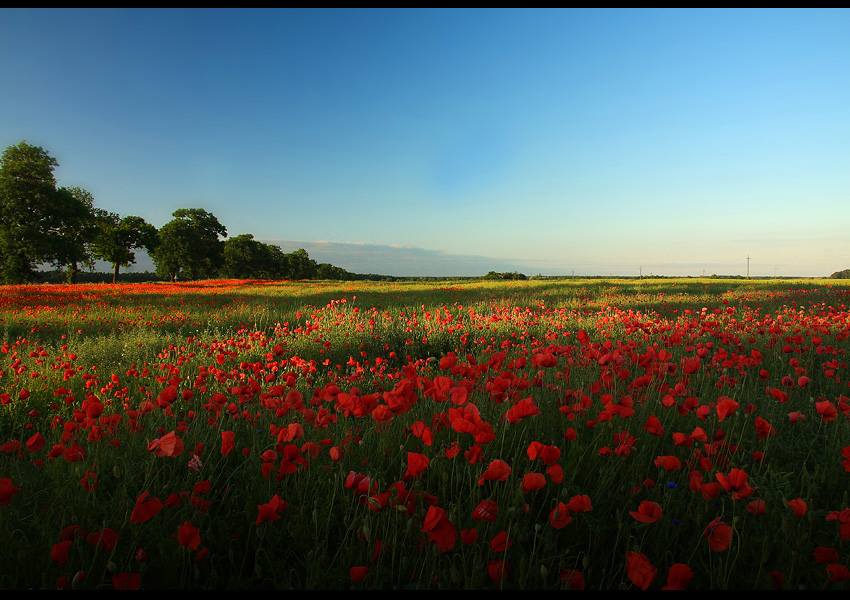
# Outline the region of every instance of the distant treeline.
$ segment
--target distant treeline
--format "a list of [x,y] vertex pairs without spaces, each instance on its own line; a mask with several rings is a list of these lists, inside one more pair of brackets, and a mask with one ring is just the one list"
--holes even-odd
[[0,283],[11,284],[57,280],[57,273],[39,270],[47,264],[64,273],[64,279],[69,283],[104,280],[107,276],[93,272],[95,261],[102,260],[112,264],[112,283],[118,280],[120,269],[135,264],[135,252],[144,248],[153,260],[156,270],[155,274],[124,274],[126,279],[136,281],[232,278],[243,279],[321,279],[344,280],[356,279],[354,275],[339,267],[311,259],[303,248],[286,254],[277,246],[256,241],[251,233],[228,238],[227,230],[214,215],[201,208],[180,208],[173,213],[173,219],[158,229],[137,215],[122,216],[95,206],[93,194],[79,187],[58,187],[53,172],[58,162],[43,149],[23,142],[4,150],[0,162]]

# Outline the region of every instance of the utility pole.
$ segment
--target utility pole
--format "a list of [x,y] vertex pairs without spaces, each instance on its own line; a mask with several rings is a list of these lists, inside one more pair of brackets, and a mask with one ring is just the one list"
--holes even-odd
[[749,265],[750,257],[748,254],[747,259],[747,279],[749,279]]
[[639,267],[639,271],[640,275],[639,278],[642,279],[642,266]]

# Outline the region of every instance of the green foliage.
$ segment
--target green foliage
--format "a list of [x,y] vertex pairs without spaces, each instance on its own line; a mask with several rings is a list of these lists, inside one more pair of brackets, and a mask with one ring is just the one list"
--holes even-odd
[[141,216],[127,216],[122,218],[117,214],[101,210],[97,212],[96,219],[97,234],[93,245],[92,252],[95,257],[113,264],[113,284],[117,281],[120,267],[126,268],[135,263],[135,250],[145,248],[149,251],[155,250],[158,239],[158,234],[156,228],[145,221]]
[[160,231],[158,245],[151,255],[156,267],[158,275],[173,281],[179,276],[193,280],[216,277],[222,265],[224,256],[224,243],[219,237],[227,237],[227,230],[214,215],[201,208],[179,209],[173,213],[174,219],[163,226]]
[[78,187],[64,188],[57,189],[58,200],[62,205],[62,211],[65,216],[60,223],[58,230],[58,238],[55,248],[54,264],[58,266],[67,266],[67,283],[76,283],[80,264],[91,267],[93,263],[91,246],[98,232],[97,224],[94,217],[97,210],[94,206],[94,199],[92,194],[83,188]]
[[482,279],[487,280],[526,280],[529,278],[522,273],[516,272],[508,272],[498,273],[494,271],[490,271],[487,275],[483,276]]
[[271,279],[278,278],[285,262],[284,256],[278,247],[256,241],[251,233],[228,238],[224,245],[222,274],[226,277],[240,279]]
[[59,163],[42,148],[30,145],[23,141],[17,145],[9,147],[4,151],[0,168],[0,279],[6,283],[25,283],[33,278],[36,265],[43,262],[64,263],[71,254],[67,240],[62,238],[63,225],[65,221],[79,218],[82,206],[69,190],[57,190],[53,170]]
[[828,277],[834,279],[850,279],[850,269],[846,269],[844,270],[835,272]]

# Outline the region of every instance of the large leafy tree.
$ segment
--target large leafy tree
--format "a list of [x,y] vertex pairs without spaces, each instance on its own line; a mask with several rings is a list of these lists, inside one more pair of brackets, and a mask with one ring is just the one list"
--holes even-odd
[[17,145],[8,147],[3,153],[0,166],[0,278],[6,283],[23,283],[33,279],[36,265],[45,262],[63,263],[66,259],[68,245],[61,235],[64,223],[80,213],[80,205],[71,192],[57,190],[53,170],[59,163],[42,148],[30,145],[23,141]]
[[93,268],[92,245],[98,232],[97,220],[95,216],[99,209],[94,208],[94,199],[92,194],[86,190],[79,187],[57,189],[62,212],[65,216],[58,228],[58,237],[52,262],[58,266],[67,266],[67,281],[72,284],[76,283],[80,265]]
[[289,271],[287,275],[290,278],[295,280],[306,279],[310,279],[315,278],[318,266],[315,260],[311,259],[306,251],[302,248],[286,255],[288,261]]
[[224,245],[222,275],[229,278],[272,279],[283,277],[288,264],[287,260],[279,247],[257,241],[252,234],[242,234],[228,239]]
[[222,265],[224,252],[224,242],[219,237],[227,237],[227,230],[214,215],[201,208],[179,209],[173,213],[174,219],[165,224],[160,230],[158,244],[152,255],[158,275],[173,281],[179,276],[194,280],[198,279],[216,277]]
[[96,214],[97,232],[92,248],[93,257],[109,262],[113,265],[113,283],[117,282],[120,268],[126,268],[135,263],[135,251],[144,248],[151,252],[155,249],[158,241],[158,233],[155,227],[138,216],[126,216],[122,218],[118,214],[100,210]]

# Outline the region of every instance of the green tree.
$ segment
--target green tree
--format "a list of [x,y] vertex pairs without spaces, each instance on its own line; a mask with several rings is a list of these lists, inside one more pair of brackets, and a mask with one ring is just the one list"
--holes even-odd
[[99,209],[95,209],[93,195],[86,190],[79,187],[57,189],[62,212],[65,216],[59,226],[58,237],[52,262],[58,267],[67,266],[67,283],[76,284],[80,264],[93,268],[92,245],[98,232],[98,224],[96,218],[96,214]]
[[224,245],[222,275],[228,278],[243,279],[271,279],[276,277],[279,266],[273,260],[269,245],[255,240],[253,234],[242,234],[228,239]]
[[318,265],[315,260],[309,258],[308,253],[303,249],[299,249],[286,255],[289,267],[287,277],[294,280],[307,279],[311,279],[315,277]]
[[62,222],[73,215],[80,205],[72,201],[73,195],[69,192],[61,192],[56,189],[56,182],[53,172],[59,163],[42,148],[30,145],[23,141],[17,145],[8,147],[3,153],[0,168],[0,279],[6,283],[24,283],[33,279],[36,265],[45,262],[61,262],[67,258],[62,256],[62,249],[68,247],[61,239]]
[[174,219],[165,224],[160,230],[158,244],[151,256],[156,266],[157,274],[173,281],[180,275],[192,280],[215,277],[223,264],[224,243],[219,237],[227,237],[226,229],[215,216],[200,208],[179,209],[173,213]]
[[147,222],[141,217],[132,215],[121,218],[118,214],[100,210],[96,214],[97,233],[91,248],[92,255],[96,258],[109,262],[113,265],[113,283],[117,283],[120,267],[126,268],[135,263],[135,251],[144,248],[151,252],[157,247],[158,233],[155,227]]

